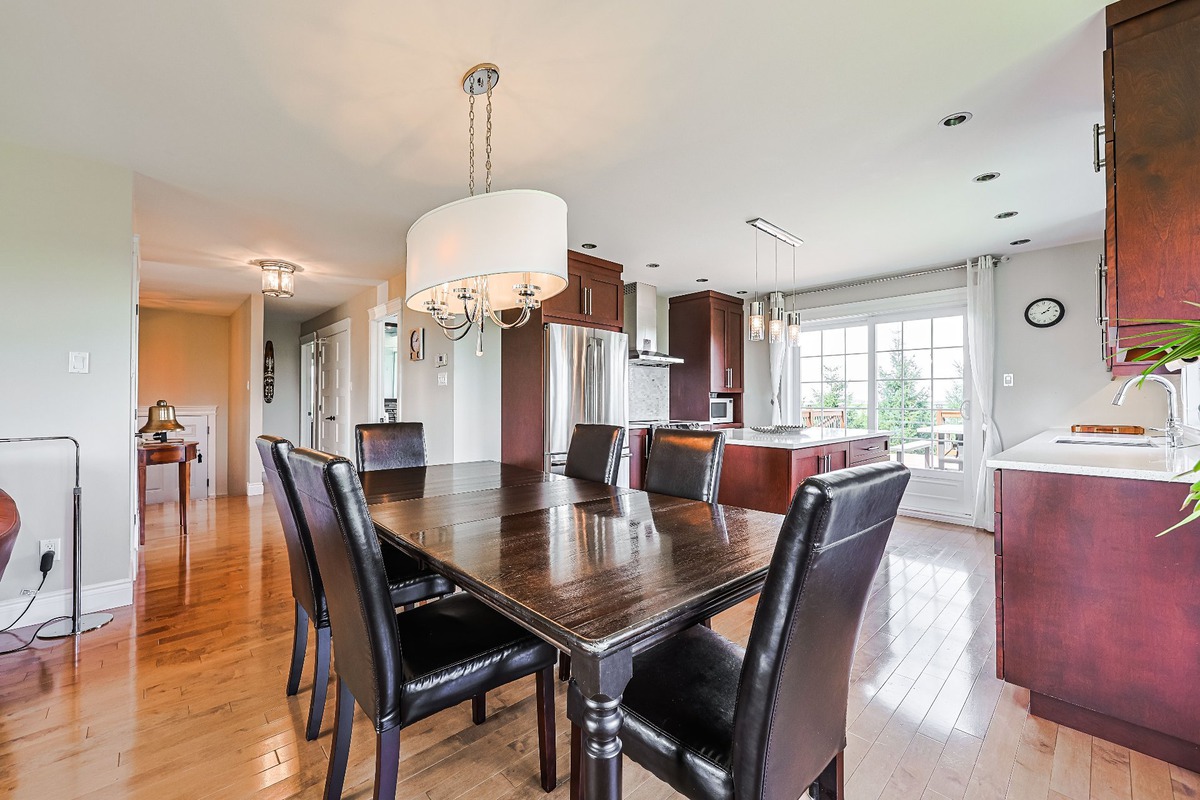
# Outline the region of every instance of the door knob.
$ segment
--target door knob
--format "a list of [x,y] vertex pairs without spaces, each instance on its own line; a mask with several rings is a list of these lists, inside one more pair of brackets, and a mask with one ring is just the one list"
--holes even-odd
[[334,421],[336,417],[334,416],[329,416],[324,418],[327,421]]

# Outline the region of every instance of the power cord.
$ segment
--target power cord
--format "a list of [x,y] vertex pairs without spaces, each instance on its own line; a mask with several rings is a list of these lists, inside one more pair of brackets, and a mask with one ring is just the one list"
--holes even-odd
[[[41,580],[25,608],[7,627],[0,629],[0,633],[9,633],[30,609],[38,594],[44,586],[47,577],[53,566],[55,555],[53,551],[43,552],[40,563]],[[45,622],[40,625],[29,640],[16,648],[5,650],[0,650],[0,655],[6,655],[27,649],[36,638],[37,634],[47,625],[53,622],[69,618],[65,616],[59,616]]]

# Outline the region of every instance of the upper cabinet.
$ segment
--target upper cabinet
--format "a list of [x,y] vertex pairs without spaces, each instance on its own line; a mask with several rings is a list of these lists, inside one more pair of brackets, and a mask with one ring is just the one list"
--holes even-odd
[[568,251],[568,286],[564,291],[542,303],[542,315],[545,321],[598,327],[619,331],[623,324],[624,301],[623,296],[622,265],[573,251]]
[[1198,318],[1200,311],[1184,301],[1200,302],[1200,57],[1200,0],[1123,0],[1107,8],[1108,48],[1104,55],[1106,120],[1096,142],[1097,170],[1104,168],[1107,177],[1106,276],[1107,299],[1101,312],[1111,326],[1127,326],[1131,321],[1161,318]]
[[683,359],[685,363],[670,366],[671,417],[679,419],[709,420],[709,393],[730,395],[734,397],[734,422],[741,422],[744,350],[743,302],[735,297],[711,291],[705,291],[671,298],[669,310],[669,337],[671,354]]

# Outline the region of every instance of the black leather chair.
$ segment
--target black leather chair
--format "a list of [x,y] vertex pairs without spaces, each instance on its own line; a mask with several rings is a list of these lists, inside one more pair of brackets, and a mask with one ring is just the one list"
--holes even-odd
[[423,424],[418,422],[357,424],[355,428],[357,465],[360,472],[426,466],[427,455]]
[[576,424],[573,430],[564,471],[565,476],[614,485],[617,479],[625,437],[625,428],[621,426],[590,424]]
[[844,748],[850,670],[867,597],[880,562],[909,476],[906,467],[891,461],[809,478],[799,487],[785,519],[761,595],[745,651],[704,626],[693,627],[634,658],[633,673],[621,703],[626,716],[621,735],[624,753],[689,798],[708,800],[740,798],[799,798],[816,783],[819,799],[843,798],[842,752]]
[[717,502],[724,447],[724,433],[720,431],[707,431],[660,428],[655,431],[650,446],[644,481],[644,491],[669,495],[713,503]]
[[[293,447],[289,440],[264,434],[256,440],[264,468],[266,481],[281,520],[288,555],[295,612],[292,658],[287,685],[287,696],[297,695],[305,657],[310,619],[317,633],[314,672],[314,682],[305,737],[311,741],[318,736],[323,715],[329,676],[330,654],[330,627],[324,587],[314,554],[309,529],[300,506],[288,460]],[[394,605],[405,605],[450,593],[454,590],[453,584],[436,573],[421,569],[415,561],[389,545],[383,552],[391,599]]]
[[390,601],[379,543],[355,469],[346,459],[299,448],[289,456],[300,500],[310,527],[317,560],[324,578],[337,655],[337,709],[324,797],[330,800],[341,796],[349,750],[355,702],[366,712],[376,730],[375,799],[396,797],[401,728],[528,674],[537,674],[537,705],[542,785],[547,792],[556,786],[553,675],[555,649],[466,594],[458,594],[397,614]]

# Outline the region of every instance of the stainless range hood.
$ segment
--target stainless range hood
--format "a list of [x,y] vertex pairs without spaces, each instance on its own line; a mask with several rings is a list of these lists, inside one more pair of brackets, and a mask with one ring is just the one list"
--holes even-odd
[[630,341],[629,364],[636,366],[669,367],[674,364],[682,364],[684,360],[658,351],[657,322],[657,287],[644,283],[626,283],[624,289],[624,330]]

